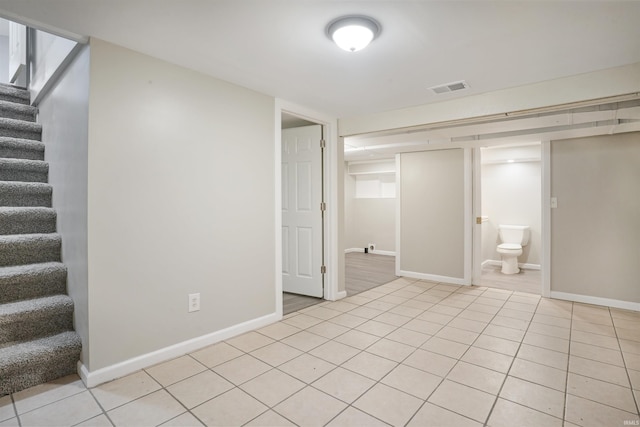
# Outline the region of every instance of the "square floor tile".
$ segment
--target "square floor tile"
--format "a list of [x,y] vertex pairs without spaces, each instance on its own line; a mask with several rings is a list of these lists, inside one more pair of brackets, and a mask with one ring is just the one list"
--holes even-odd
[[366,319],[372,319],[383,313],[384,311],[371,308],[363,306],[350,311],[349,314],[355,316]]
[[20,425],[17,417],[13,417],[15,418],[11,418],[4,421],[0,421],[0,427],[20,427]]
[[306,329],[317,324],[322,322],[323,320],[316,317],[311,316],[304,314],[299,314],[299,315],[283,320],[283,322],[301,329]]
[[[274,342],[274,339],[268,337],[259,333],[255,332],[249,332],[244,334],[230,339],[225,342],[245,352],[250,352],[265,346]],[[298,317],[303,315],[299,315]]]
[[300,329],[296,327],[283,322],[277,322],[262,328],[257,331],[263,335],[265,335],[272,339],[276,340],[280,340],[296,333],[300,331]]
[[499,398],[497,401],[487,424],[493,427],[510,427],[514,426],[525,427],[538,427],[542,426],[549,427],[563,427],[563,420],[521,405]]
[[229,381],[237,385],[241,384],[271,369],[271,366],[249,355],[245,355],[215,367],[213,371],[217,373]]
[[446,356],[441,355],[428,351],[418,349],[401,363],[442,377],[445,377],[457,362],[457,360]]
[[457,317],[459,318],[471,320],[480,322],[487,323],[487,324],[493,319],[494,315],[486,313],[481,313],[476,311],[468,310],[463,310]]
[[463,344],[434,336],[425,343],[421,348],[432,352],[447,356],[453,358],[458,359],[466,352],[470,345]]
[[394,326],[399,327],[403,325],[412,320],[412,317],[408,317],[404,315],[397,314],[390,311],[382,314],[374,318],[374,320]]
[[496,337],[489,335],[482,334],[477,338],[473,344],[474,347],[482,348],[483,349],[492,351],[510,356],[515,356],[519,348],[520,344],[516,342],[502,338]]
[[567,384],[567,393],[614,407],[629,412],[635,412],[637,409],[631,389],[613,384],[571,373],[569,373]]
[[[113,425],[109,420],[106,415],[102,414],[87,420],[75,425],[75,427],[112,427]],[[190,425],[197,426],[202,424],[196,423]],[[0,423],[0,426],[6,427],[4,424]],[[15,426],[18,427],[17,420]]]
[[38,385],[18,392],[13,394],[13,398],[15,403],[15,407],[18,414],[21,414],[76,394],[87,390],[83,383],[77,375],[69,375],[47,383]]
[[257,400],[238,388],[235,388],[199,406],[192,410],[193,414],[207,426],[236,426],[241,425],[255,418],[267,410],[268,408]]
[[436,305],[431,308],[419,316],[418,315],[418,319],[438,324],[443,326],[448,324],[452,320],[454,319],[454,315],[440,313],[436,310],[441,310],[440,306]]
[[604,325],[578,320],[572,320],[572,329],[580,331],[587,332],[615,337],[616,333],[612,326]]
[[370,334],[380,337],[384,337],[396,329],[398,328],[392,325],[374,320],[370,320],[363,323],[356,328],[356,330]]
[[166,389],[186,407],[190,409],[233,388],[234,385],[217,374],[208,370],[194,376],[174,384]]
[[380,339],[380,337],[370,334],[356,330],[350,330],[344,334],[339,336],[335,338],[335,341],[357,348],[362,350],[368,347]]
[[355,426],[370,427],[386,427],[389,425],[353,407],[348,407],[330,422],[326,427],[351,427]]
[[378,383],[353,404],[353,406],[375,417],[395,426],[406,424],[418,410],[424,401],[422,400],[382,384]]
[[416,347],[419,347],[425,343],[432,335],[425,334],[407,329],[403,328],[398,328],[386,336],[387,339]]
[[[637,371],[629,369],[628,372],[632,387],[635,390],[640,390],[640,371]],[[621,384],[619,385],[623,385],[625,384]]]
[[308,351],[328,341],[328,339],[316,334],[305,331],[301,331],[282,340],[281,342],[304,352]]
[[108,416],[116,426],[153,425],[158,425],[175,417],[186,412],[185,408],[175,399],[164,390],[160,390],[151,394],[121,406],[108,412]]
[[167,386],[206,370],[206,367],[190,356],[186,355],[154,366],[146,369],[147,373],[163,386]]
[[424,400],[426,400],[442,381],[442,377],[405,365],[399,365],[381,380],[382,383],[390,386]]
[[243,355],[243,352],[224,342],[220,342],[190,354],[191,356],[206,366],[210,368],[226,362]]
[[452,381],[469,386],[494,395],[498,393],[505,379],[505,374],[479,366],[460,361],[454,367],[449,373],[446,378]]
[[310,351],[309,354],[320,358],[336,365],[340,365],[360,352],[358,349],[335,341],[328,341],[328,342]]
[[357,373],[339,367],[319,379],[312,384],[314,387],[338,399],[347,403],[351,403],[359,397],[372,386],[376,382]]
[[347,312],[352,310],[358,307],[358,305],[353,303],[346,302],[344,298],[343,300],[331,302],[324,307],[334,310],[336,310],[342,312]]
[[637,414],[624,411],[590,400],[568,394],[566,401],[566,410],[565,419],[574,424],[587,427],[616,426],[624,426],[625,421],[633,423],[632,425],[637,425],[640,420]]
[[400,362],[416,350],[414,347],[389,340],[383,338],[366,349],[367,352],[392,360],[398,362]]
[[635,354],[631,353],[624,353],[624,359],[627,369],[640,370],[640,355]]
[[466,427],[481,427],[483,424],[466,417],[427,402],[426,402],[406,426],[411,427],[441,427],[445,426]]
[[434,335],[444,327],[443,325],[428,321],[416,318],[406,323],[403,328],[426,334],[430,335]]
[[335,310],[324,307],[316,307],[307,311],[305,314],[324,320],[328,320],[337,316],[343,313],[342,311]]
[[479,335],[479,333],[469,331],[455,328],[450,326],[445,326],[434,336],[441,338],[446,339],[468,345],[471,345],[476,339]]
[[143,371],[138,372],[124,377],[101,385],[92,389],[92,393],[96,399],[105,410],[108,411],[116,407],[158,390],[162,387],[149,375]]
[[465,330],[470,332],[481,333],[488,323],[457,317],[452,320],[447,326]]
[[503,373],[507,373],[513,360],[513,357],[499,353],[471,346],[461,359],[463,361],[490,369]]
[[620,347],[624,354],[625,353],[631,353],[640,355],[640,342],[633,341],[629,340],[619,339],[618,342],[619,340]]
[[63,399],[20,415],[20,420],[23,426],[68,425],[73,425],[94,417],[102,413],[101,409],[89,391],[84,391]]
[[564,392],[566,384],[566,370],[562,370],[543,365],[522,359],[516,358],[509,372],[509,375],[531,382],[551,388],[559,391]]
[[307,331],[320,336],[330,339],[332,339],[350,330],[350,329],[344,326],[335,323],[329,322],[323,322],[307,329]]
[[[191,413],[187,412],[172,419],[160,425],[163,427],[187,427],[185,426],[193,427],[198,427],[204,425],[194,416]],[[111,426],[111,423],[104,425],[107,426]],[[94,427],[93,425],[90,426]]]
[[619,350],[620,348],[617,338],[613,337],[574,330],[571,334],[571,341],[583,343],[606,348],[614,350]]
[[510,376],[509,376],[505,382],[503,387],[500,393],[500,397],[522,405],[545,413],[557,417],[563,417],[565,393],[559,391]]
[[345,368],[365,376],[374,380],[379,380],[397,366],[397,363],[385,358],[371,354],[366,352],[362,352],[352,358],[342,365]]
[[567,328],[567,329],[571,328],[571,319],[547,315],[536,312],[532,320],[534,322],[540,324],[544,324],[558,327]]
[[516,357],[553,367],[562,370],[566,370],[568,365],[568,356],[567,354],[539,347],[532,346],[527,344],[522,344]]
[[253,356],[272,366],[278,366],[302,354],[303,353],[299,350],[280,342],[276,342],[260,348],[250,353]]
[[17,417],[13,406],[13,402],[10,395],[0,397],[0,422],[11,418]]
[[423,313],[426,308],[421,308],[413,307],[405,305],[402,305],[395,307],[388,312],[399,315],[410,318],[413,318]]
[[492,407],[496,397],[490,394],[451,381],[445,380],[436,390],[427,401],[477,421],[484,423]]
[[263,403],[271,407],[282,401],[292,395],[306,386],[303,382],[288,375],[276,369],[273,369],[247,382],[240,386],[243,390]]
[[307,387],[300,391],[273,408],[276,412],[282,415],[296,424],[302,426],[323,426],[346,408],[347,404],[311,387]]
[[497,315],[490,322],[491,325],[501,326],[520,330],[525,331],[529,328],[530,322],[518,319]]
[[509,308],[501,308],[497,314],[501,316],[506,317],[512,318],[524,321],[531,321],[533,317],[533,312],[525,311],[518,310]]
[[306,383],[311,383],[335,368],[336,366],[324,360],[308,354],[302,354],[302,355],[280,366],[279,369]]
[[484,334],[514,341],[521,342],[525,334],[526,331],[492,324],[489,324],[482,333]]
[[539,334],[528,331],[525,336],[522,342],[530,345],[560,352],[564,353],[568,353],[569,349],[570,341],[566,339],[559,338],[546,335]]
[[629,379],[627,375],[627,371],[622,367],[612,365],[571,355],[569,362],[569,371],[580,375],[612,383],[626,387],[630,387],[629,383]]
[[295,424],[294,424],[279,414],[272,410],[268,410],[270,411],[265,412],[245,425],[247,427],[263,427],[267,426],[272,427],[295,427]]
[[617,366],[624,367],[624,364],[621,351],[617,350],[607,349],[602,347],[576,342],[572,342],[570,349],[570,354],[573,355]]

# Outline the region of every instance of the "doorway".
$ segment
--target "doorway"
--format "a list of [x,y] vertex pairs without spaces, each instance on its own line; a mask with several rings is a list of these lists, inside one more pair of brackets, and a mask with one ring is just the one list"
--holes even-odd
[[[531,293],[540,295],[542,288],[541,266],[542,262],[542,188],[541,143],[531,143],[516,145],[500,145],[475,149],[478,158],[474,163],[476,170],[475,177],[476,225],[479,229],[474,236],[474,285]],[[526,226],[526,245],[522,245],[522,252],[517,258],[519,272],[511,274],[502,273],[502,256],[496,248],[503,242],[500,236],[500,227],[504,225],[513,225]]]

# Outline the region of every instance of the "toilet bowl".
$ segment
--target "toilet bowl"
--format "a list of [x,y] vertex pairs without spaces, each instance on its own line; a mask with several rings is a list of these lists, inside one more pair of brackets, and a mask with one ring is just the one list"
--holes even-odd
[[502,267],[501,272],[504,274],[514,274],[519,273],[518,258],[523,252],[523,246],[527,246],[529,239],[529,226],[519,225],[499,225],[499,233],[502,243],[497,246],[497,252],[501,255],[502,261]]

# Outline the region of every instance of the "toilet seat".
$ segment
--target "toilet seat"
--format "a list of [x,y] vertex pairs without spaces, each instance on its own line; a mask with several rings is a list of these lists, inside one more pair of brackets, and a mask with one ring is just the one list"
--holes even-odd
[[506,252],[509,251],[520,251],[522,250],[522,246],[518,244],[508,243],[503,243],[499,245],[498,246],[497,248],[500,253],[501,250]]

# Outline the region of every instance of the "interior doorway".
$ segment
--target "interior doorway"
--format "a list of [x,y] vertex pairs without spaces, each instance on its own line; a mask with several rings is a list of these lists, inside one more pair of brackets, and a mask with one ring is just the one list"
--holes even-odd
[[[491,146],[476,149],[474,198],[476,206],[476,232],[474,236],[474,281],[475,285],[536,294],[540,295],[542,290],[541,266],[543,261],[542,249],[542,168],[541,143],[527,143],[529,144]],[[510,270],[502,265],[509,262],[513,265],[517,265],[516,270]],[[515,245],[512,249],[501,249],[504,243]],[[521,230],[524,241],[518,241],[521,232],[519,226],[526,227]],[[510,238],[507,230],[515,230]],[[516,256],[515,260],[509,261],[508,257]]]

